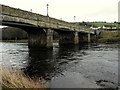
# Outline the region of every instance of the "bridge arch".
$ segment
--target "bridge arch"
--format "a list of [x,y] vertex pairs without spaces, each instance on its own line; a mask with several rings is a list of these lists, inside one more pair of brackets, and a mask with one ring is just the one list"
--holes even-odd
[[[15,8],[10,7],[8,6],[2,5],[2,14],[1,14],[3,21],[2,19],[2,24],[8,26],[16,27],[20,28],[24,30],[28,33],[28,45],[30,49],[38,49],[36,50],[43,48],[52,48],[53,36],[53,30],[57,32],[60,36],[60,41],[59,43],[64,45],[65,44],[78,44],[79,40],[79,31],[86,32],[86,33],[88,36],[88,40],[90,40],[90,33],[94,34],[94,30],[86,30],[85,27],[81,27],[81,26],[74,23],[67,22],[62,20],[60,20],[47,16],[45,16],[38,14],[26,11]],[[84,30],[81,30],[82,29]]]
[[14,27],[19,28],[27,32],[28,36],[28,45],[29,49],[33,49],[31,50],[35,49],[36,50],[41,49],[52,48],[53,36],[53,31],[47,28],[40,27],[25,23],[13,22],[7,22],[3,21],[3,25]]

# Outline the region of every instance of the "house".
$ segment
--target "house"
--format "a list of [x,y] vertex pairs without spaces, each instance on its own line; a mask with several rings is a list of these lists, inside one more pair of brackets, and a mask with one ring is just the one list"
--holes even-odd
[[90,28],[94,30],[100,30],[102,28],[100,27],[95,27],[91,26]]
[[104,30],[114,30],[118,28],[114,25],[105,25],[101,28]]

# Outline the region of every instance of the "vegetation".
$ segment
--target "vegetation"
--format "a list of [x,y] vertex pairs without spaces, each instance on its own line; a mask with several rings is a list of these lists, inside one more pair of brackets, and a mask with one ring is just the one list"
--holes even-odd
[[105,43],[110,43],[119,42],[120,40],[120,31],[102,31],[101,34],[100,39],[99,37],[98,42]]
[[33,80],[28,76],[25,75],[22,71],[16,72],[14,72],[10,70],[9,69],[4,67],[5,66],[1,66],[1,70],[2,80],[0,80],[0,82],[2,85],[2,89],[11,88],[16,88],[18,90],[22,90],[19,88],[46,88],[46,86],[44,82],[43,81],[39,81]]
[[116,22],[112,23],[104,22],[86,22],[82,21],[84,22],[78,23],[83,26],[90,27],[92,26],[97,28],[98,27],[103,27],[105,25],[114,25],[118,28],[120,28],[120,24],[119,24]]
[[[111,30],[107,31],[103,30],[101,31],[101,35],[99,36],[97,41],[100,43],[115,43],[120,41],[120,30]],[[119,24],[116,22],[112,23],[102,22],[82,22],[78,24],[80,25],[88,27],[92,27],[91,26],[98,28],[96,27],[103,27],[105,25],[114,25],[118,28],[120,28],[120,24]]]
[[27,33],[23,30],[22,29],[10,27],[5,27],[7,28],[3,28],[2,31],[2,38],[0,38],[0,39],[7,40],[21,40],[29,38],[28,37]]
[[0,40],[0,42],[14,42],[21,43],[25,43],[29,41],[27,40]]
[[102,23],[97,23],[91,22],[93,23],[88,23],[97,27],[103,27],[105,25],[115,25],[116,27],[120,27],[120,25],[117,23],[104,23],[106,22]]

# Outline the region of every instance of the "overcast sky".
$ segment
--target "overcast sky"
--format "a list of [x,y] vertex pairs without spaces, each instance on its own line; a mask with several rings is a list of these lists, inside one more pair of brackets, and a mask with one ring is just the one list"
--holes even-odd
[[18,8],[25,10],[30,11],[31,8],[32,10],[32,12],[38,13],[44,15],[48,14],[47,13],[47,9],[46,4],[49,4],[49,16],[52,17],[59,19],[61,19],[69,22],[73,22],[74,20],[74,16],[76,16],[76,21],[104,21],[111,22],[118,21],[118,3],[120,0],[0,0],[0,3],[6,5],[13,7]]

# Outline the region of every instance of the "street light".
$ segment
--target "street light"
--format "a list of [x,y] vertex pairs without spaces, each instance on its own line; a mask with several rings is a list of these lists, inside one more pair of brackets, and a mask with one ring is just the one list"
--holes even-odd
[[47,16],[49,16],[48,13],[48,8],[49,4],[47,4]]
[[75,24],[75,20],[76,16],[74,16],[74,22]]
[[75,26],[74,31],[76,27],[75,19],[76,17],[74,15],[74,26],[75,24],[74,28]]

